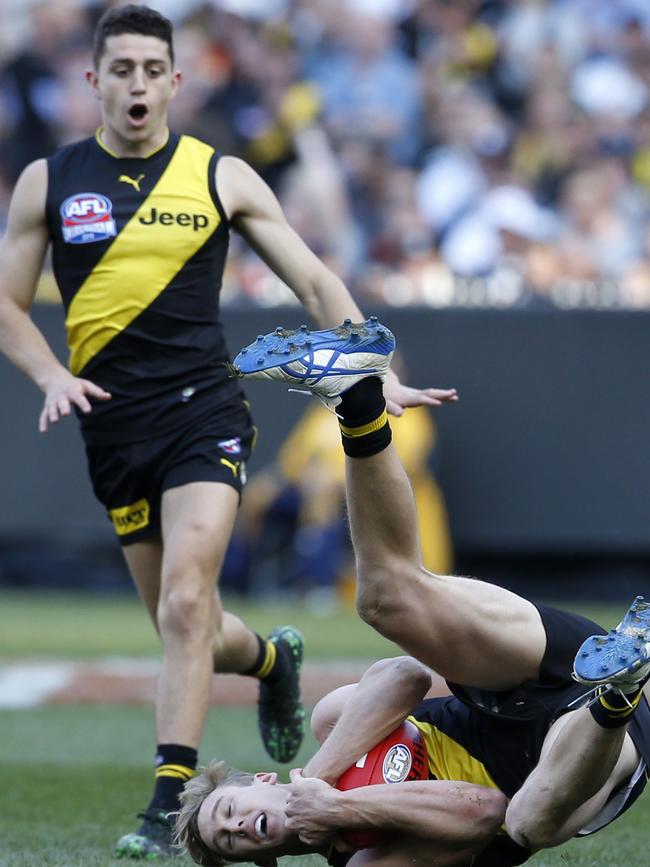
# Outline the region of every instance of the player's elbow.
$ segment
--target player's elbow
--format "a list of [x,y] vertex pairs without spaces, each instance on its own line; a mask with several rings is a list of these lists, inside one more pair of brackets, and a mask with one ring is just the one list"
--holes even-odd
[[487,843],[497,832],[504,821],[508,802],[506,796],[498,790],[480,787],[476,787],[476,791],[470,796],[470,807],[468,811],[466,828],[473,834],[475,844]]
[[486,823],[489,823],[491,829],[499,828],[503,823],[507,809],[508,801],[507,797],[500,790],[488,790],[490,794],[487,799],[487,810]]
[[562,823],[557,821],[556,817],[547,815],[541,810],[532,815],[522,815],[509,809],[506,820],[506,830],[510,838],[518,845],[534,852],[558,845],[563,839],[559,834]]

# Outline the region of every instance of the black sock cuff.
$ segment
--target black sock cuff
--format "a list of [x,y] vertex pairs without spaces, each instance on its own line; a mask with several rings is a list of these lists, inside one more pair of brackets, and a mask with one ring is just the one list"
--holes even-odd
[[380,416],[385,409],[385,400],[383,394],[383,383],[377,376],[370,376],[357,383],[341,395],[341,403],[336,407],[336,412],[344,426],[352,428],[361,427],[371,423]]
[[198,758],[197,749],[183,745],[172,743],[158,744],[155,762],[155,783],[153,795],[148,808],[169,812],[179,809],[179,796],[187,782],[194,777]]
[[392,434],[388,420],[382,382],[377,376],[371,376],[360,381],[342,395],[341,403],[336,408],[341,430],[344,451],[347,456],[356,458],[369,457],[382,451],[389,445],[392,439]]
[[267,639],[262,638],[259,634],[255,633],[259,646],[258,656],[254,665],[243,674],[247,676],[252,676],[270,683],[283,678],[286,674],[289,668],[289,664],[281,647],[276,643]]
[[615,692],[602,693],[589,709],[594,720],[601,728],[613,729],[625,726],[630,722],[641,698],[641,688],[638,692],[624,697]]
[[389,424],[386,418],[382,426],[375,430],[362,436],[349,437],[342,430],[342,443],[345,454],[349,457],[354,458],[370,457],[386,449],[392,440],[392,432]]
[[256,676],[265,663],[267,656],[267,642],[256,631],[254,634],[258,644],[258,652],[254,663],[250,668],[243,672],[243,675],[248,676]]
[[198,751],[194,748],[179,744],[171,743],[157,744],[155,765],[158,770],[164,766],[179,766],[194,770],[198,761]]

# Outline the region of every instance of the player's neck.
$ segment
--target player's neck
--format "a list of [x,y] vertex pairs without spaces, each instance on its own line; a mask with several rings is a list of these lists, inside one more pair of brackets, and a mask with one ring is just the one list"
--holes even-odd
[[138,141],[133,141],[122,137],[109,127],[101,126],[98,130],[96,136],[98,143],[111,155],[118,158],[147,158],[163,148],[168,142],[170,133],[168,127],[164,126],[161,130],[144,140]]

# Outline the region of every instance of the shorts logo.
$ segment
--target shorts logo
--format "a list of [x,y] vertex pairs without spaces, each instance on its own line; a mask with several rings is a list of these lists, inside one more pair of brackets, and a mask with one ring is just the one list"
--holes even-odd
[[412,760],[411,753],[407,746],[403,744],[397,744],[392,747],[387,754],[383,763],[382,774],[386,783],[398,783],[404,781],[407,777],[411,768]]
[[246,467],[245,462],[237,462],[239,461],[232,462],[223,457],[220,459],[220,463],[232,471],[234,479],[239,478],[242,485],[245,485],[247,481]]
[[112,204],[111,200],[100,194],[90,192],[76,194],[66,199],[60,207],[60,211],[62,219],[62,231],[64,242],[74,244],[85,244],[105,240],[117,234],[115,222],[112,216]]
[[143,498],[128,506],[113,509],[109,510],[109,516],[112,521],[117,535],[122,536],[144,528],[149,525],[149,515],[150,509],[148,501]]
[[232,455],[236,455],[241,454],[241,438],[238,437],[219,442],[218,447],[227,454]]

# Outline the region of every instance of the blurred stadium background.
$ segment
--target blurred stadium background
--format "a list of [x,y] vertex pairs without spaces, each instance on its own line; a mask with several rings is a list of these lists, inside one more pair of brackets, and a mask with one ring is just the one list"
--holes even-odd
[[[518,2],[467,0],[162,0],[152,4],[175,20],[178,64],[185,76],[181,97],[173,103],[172,124],[252,163],[273,186],[297,230],[348,283],[364,310],[380,313],[396,332],[411,383],[457,386],[462,404],[437,412],[427,462],[441,488],[447,510],[430,519],[448,536],[455,569],[501,581],[526,592],[628,594],[648,583],[650,556],[650,463],[647,459],[650,292],[650,7],[642,0],[566,0]],[[108,523],[91,496],[75,424],[66,422],[43,438],[35,430],[40,394],[1,360],[3,482],[0,494],[0,587],[126,588],[129,584]],[[5,0],[0,7],[0,224],[4,222],[11,186],[26,163],[96,129],[97,108],[84,82],[93,25],[107,4],[82,0]],[[222,295],[231,351],[260,331],[302,320],[287,289],[234,236]],[[249,476],[266,471],[306,407],[304,399],[273,390],[249,388],[261,434]],[[56,288],[46,267],[33,316],[64,357],[62,318]],[[311,578],[279,582],[270,568],[238,585],[233,577],[242,563],[238,548],[225,579],[235,592],[306,589]],[[303,520],[285,497],[274,514],[275,526]],[[332,581],[327,575],[314,578],[317,587]]]
[[[462,402],[431,414],[404,434],[404,451],[440,565],[488,579],[539,598],[574,604],[612,624],[616,605],[650,589],[650,378],[650,4],[643,0],[159,0],[149,3],[175,21],[177,60],[186,80],[171,113],[173,126],[248,160],[274,188],[295,228],[347,283],[364,310],[379,314],[396,333],[408,379],[415,385],[457,386]],[[41,394],[0,358],[2,484],[0,488],[0,700],[11,663],[26,657],[86,658],[156,656],[156,641],[134,597],[112,530],[91,493],[76,425],[69,419],[43,437],[36,430]],[[288,437],[315,437],[306,401],[279,388],[249,387],[261,439],[249,469],[251,486],[223,579],[234,602],[261,631],[288,617],[305,628],[314,658],[328,660],[335,629],[341,658],[363,660],[393,651],[357,622],[350,607],[350,566],[340,508],[340,480],[327,456],[314,450],[301,467],[289,466],[282,448]],[[147,779],[150,713],[136,708],[95,709],[91,699],[89,705],[5,712],[0,717],[0,764],[20,779],[1,809],[13,828],[0,864],[108,864],[95,845],[102,833],[110,847],[115,829],[140,805]],[[4,224],[12,185],[25,164],[95,130],[98,110],[84,82],[93,25],[109,3],[80,0],[4,0],[0,5],[0,229]],[[223,316],[233,352],[259,332],[303,321],[290,293],[234,236],[222,292]],[[226,708],[209,734],[207,750],[257,765],[254,718]],[[64,358],[62,313],[51,274],[46,266],[32,315]],[[67,821],[77,811],[85,849],[66,855]],[[535,859],[541,865],[602,863],[587,853]],[[618,847],[622,863],[643,864],[648,859],[627,846],[625,826]],[[25,819],[36,785],[47,808],[36,824]],[[110,745],[116,740],[132,744],[117,763]],[[326,515],[309,512],[314,501],[328,503]],[[100,829],[92,804],[105,798]]]

